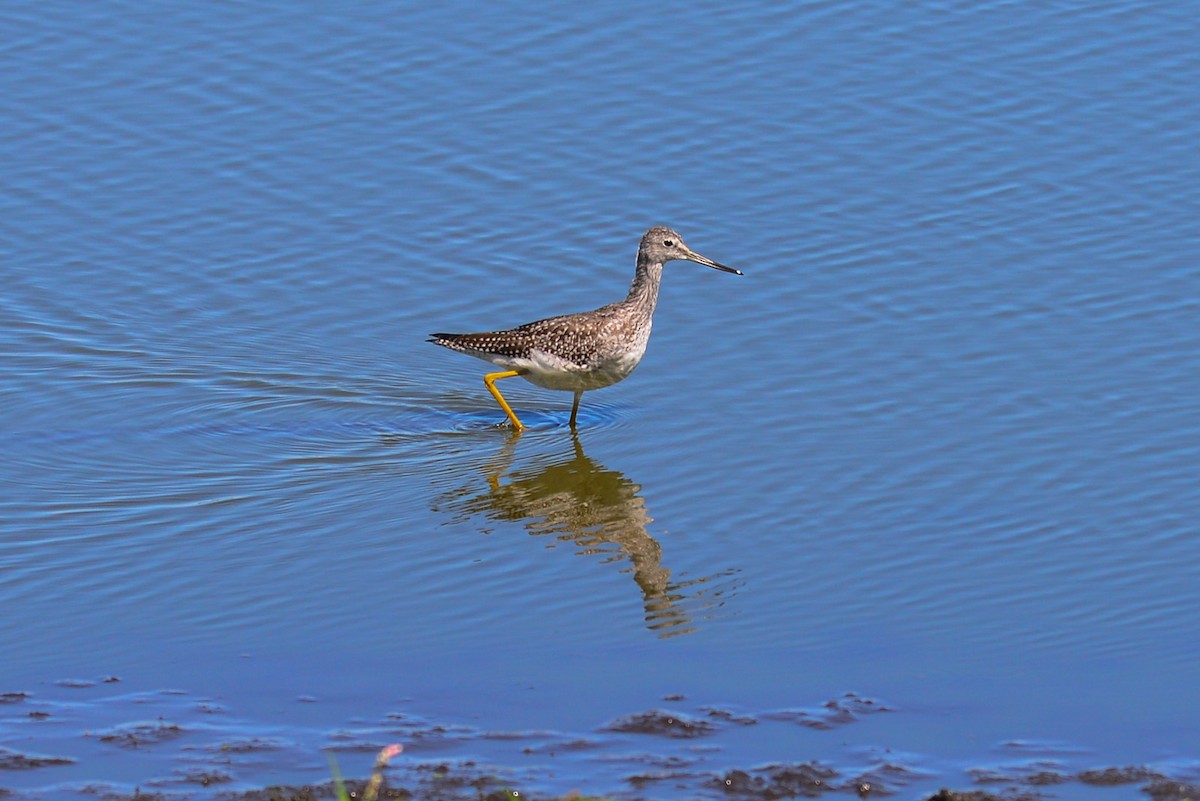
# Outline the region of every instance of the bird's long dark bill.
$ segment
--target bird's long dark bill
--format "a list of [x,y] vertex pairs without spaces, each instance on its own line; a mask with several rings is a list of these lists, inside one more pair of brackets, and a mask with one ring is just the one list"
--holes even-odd
[[744,275],[741,271],[721,264],[698,254],[692,251],[689,257],[691,261],[711,267],[718,270],[738,275]]

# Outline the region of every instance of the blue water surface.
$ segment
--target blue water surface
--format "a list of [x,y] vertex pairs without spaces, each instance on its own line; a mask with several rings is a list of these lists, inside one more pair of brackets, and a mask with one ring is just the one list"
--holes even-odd
[[[147,717],[192,715],[163,691],[224,709],[220,736],[280,737],[294,750],[231,771],[231,788],[321,779],[334,730],[402,708],[460,734],[433,746],[408,736],[408,760],[488,759],[534,789],[683,799],[693,793],[664,780],[632,788],[625,754],[676,746],[600,733],[607,722],[681,694],[695,715],[707,704],[761,718],[763,725],[724,728],[708,750],[679,752],[697,772],[818,759],[849,776],[895,762],[911,772],[893,780],[909,798],[944,785],[972,787],[975,770],[1145,765],[1180,780],[1199,780],[1200,547],[1200,22],[1190,2],[671,3],[666,5],[150,4],[117,1],[0,7],[0,691],[30,694],[0,711],[0,748],[75,757],[75,764],[0,773],[0,786],[37,798],[64,798],[93,781],[127,789],[172,771],[215,732],[197,723],[180,742],[136,755],[84,739],[86,732],[131,720],[121,704],[165,705]],[[487,365],[424,343],[427,332],[489,330],[622,298],[642,232],[655,223],[675,226],[699,252],[745,271],[741,279],[683,262],[668,265],[647,357],[627,382],[584,397],[577,437],[566,427],[571,395],[504,383],[529,431],[514,439],[479,379]],[[765,723],[850,692],[890,708],[837,729]],[[536,748],[495,751],[500,730],[596,738],[596,751],[546,769]],[[1073,782],[1038,789],[1056,798],[1097,798],[1106,791]],[[26,712],[39,703],[58,724],[36,729]],[[403,732],[370,729],[362,752]]]

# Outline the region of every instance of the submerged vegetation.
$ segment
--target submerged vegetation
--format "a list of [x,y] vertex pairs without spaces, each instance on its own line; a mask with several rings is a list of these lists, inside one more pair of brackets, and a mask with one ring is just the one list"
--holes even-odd
[[[382,749],[377,755],[370,778],[362,789],[361,794],[348,790],[335,758],[329,754],[330,767],[333,777],[334,790],[337,801],[378,801],[381,791],[386,793],[383,798],[408,798],[413,797],[406,791],[389,792],[383,788],[383,771],[392,759],[403,752],[403,746],[399,744],[391,744]],[[518,790],[505,789],[497,793],[485,797],[490,801],[525,801],[525,797]],[[583,796],[576,793],[569,793],[561,801],[612,801],[604,797]]]

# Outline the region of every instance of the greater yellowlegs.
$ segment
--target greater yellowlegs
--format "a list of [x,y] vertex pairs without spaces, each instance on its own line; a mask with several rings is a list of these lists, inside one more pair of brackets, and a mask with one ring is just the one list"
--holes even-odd
[[483,381],[517,431],[525,428],[495,385],[495,381],[519,375],[539,387],[575,393],[569,424],[574,430],[582,392],[602,388],[620,382],[636,368],[647,347],[664,264],[673,260],[686,260],[741,276],[741,271],[722,265],[689,249],[677,232],[663,227],[653,227],[641,239],[634,278],[626,299],[591,311],[547,318],[506,330],[465,334],[435,333],[428,341],[490,362],[505,369],[485,375]]

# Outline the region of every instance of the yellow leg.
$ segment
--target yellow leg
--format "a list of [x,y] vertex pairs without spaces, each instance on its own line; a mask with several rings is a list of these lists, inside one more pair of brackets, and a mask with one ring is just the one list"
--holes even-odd
[[521,375],[519,371],[512,370],[485,374],[484,379],[486,387],[499,404],[511,422],[515,431],[520,431],[525,428],[495,385],[495,381]]
[[570,428],[574,430],[576,427],[577,414],[581,397],[583,393],[582,390],[574,393],[574,401],[569,423]]

